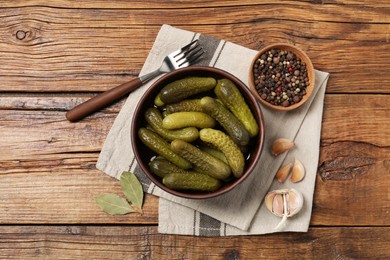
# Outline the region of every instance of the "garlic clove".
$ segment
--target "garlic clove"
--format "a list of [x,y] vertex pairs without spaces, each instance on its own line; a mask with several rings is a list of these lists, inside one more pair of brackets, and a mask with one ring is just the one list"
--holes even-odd
[[[268,192],[265,198],[265,203],[268,210],[275,215],[282,218],[285,214],[287,217],[291,217],[295,215],[302,209],[304,200],[301,193],[294,189],[282,189],[280,190],[276,190]],[[286,206],[286,212],[284,209]]]
[[274,214],[280,217],[282,217],[284,212],[284,197],[283,199],[284,194],[275,194],[273,201],[272,207],[273,206],[272,210]]
[[291,182],[295,183],[300,181],[304,178],[305,174],[305,169],[303,165],[299,160],[295,159],[294,165],[293,166],[291,178]]
[[285,189],[280,189],[282,190],[276,190],[268,192],[264,199],[265,201],[266,206],[269,211],[275,215],[279,216],[279,217],[283,216],[284,211],[283,204],[283,194],[287,192],[289,190]]
[[272,145],[271,149],[271,153],[276,156],[290,149],[294,146],[294,142],[288,139],[284,138],[280,138],[276,140],[275,140]]
[[267,208],[270,212],[272,212],[273,204],[273,200],[275,196],[275,192],[268,192],[265,198],[265,204]]
[[277,180],[281,183],[283,183],[287,178],[291,170],[292,166],[292,164],[290,163],[280,167],[275,176]]
[[299,212],[303,206],[303,202],[304,200],[302,194],[297,191],[294,189],[290,189],[287,194],[288,212],[288,217],[292,217],[293,216]]

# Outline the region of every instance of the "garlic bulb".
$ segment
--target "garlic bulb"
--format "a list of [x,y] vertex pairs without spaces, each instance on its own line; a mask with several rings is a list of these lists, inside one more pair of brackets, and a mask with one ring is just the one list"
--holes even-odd
[[281,221],[275,229],[279,230],[283,227],[286,222],[287,218],[291,217],[297,214],[302,208],[304,199],[301,193],[294,189],[283,189],[279,190],[269,191],[265,198],[265,204],[268,210],[275,215],[279,217],[283,217]]

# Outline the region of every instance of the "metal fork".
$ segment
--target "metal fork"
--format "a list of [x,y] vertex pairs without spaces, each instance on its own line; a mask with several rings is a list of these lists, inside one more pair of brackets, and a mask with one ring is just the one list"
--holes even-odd
[[189,66],[193,64],[201,58],[204,53],[203,47],[199,44],[198,40],[195,40],[180,49],[173,52],[165,57],[159,69],[120,85],[112,89],[102,93],[75,107],[66,113],[66,117],[69,121],[74,122],[79,120],[113,103],[136,89],[157,76],[163,73],[171,72],[171,71]]

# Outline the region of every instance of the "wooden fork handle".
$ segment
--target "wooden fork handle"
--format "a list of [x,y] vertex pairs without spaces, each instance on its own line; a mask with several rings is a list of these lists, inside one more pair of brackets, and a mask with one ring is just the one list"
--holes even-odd
[[114,88],[100,94],[75,107],[67,112],[66,115],[67,120],[74,122],[84,118],[92,113],[104,108],[113,103],[142,85],[140,78],[137,78],[122,84]]

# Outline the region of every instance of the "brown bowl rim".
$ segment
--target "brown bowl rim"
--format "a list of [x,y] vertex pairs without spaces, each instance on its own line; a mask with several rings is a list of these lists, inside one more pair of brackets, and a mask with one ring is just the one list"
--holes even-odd
[[[248,87],[239,79],[230,73],[218,68],[203,66],[192,66],[185,68],[179,69],[164,75],[151,85],[142,96],[136,106],[132,122],[131,133],[132,149],[138,164],[144,173],[156,186],[169,193],[183,198],[194,199],[204,199],[216,197],[230,191],[240,184],[252,173],[254,168],[259,160],[264,146],[265,130],[265,126],[264,117],[261,108],[256,99]],[[255,109],[255,117],[258,122],[260,131],[258,136],[256,138],[258,149],[250,155],[254,158],[247,167],[243,176],[229,184],[224,186],[216,191],[207,193],[187,193],[170,189],[164,185],[162,183],[155,174],[151,173],[147,165],[143,163],[140,152],[137,148],[138,128],[138,122],[135,121],[139,119],[139,115],[144,103],[153,92],[157,92],[156,87],[165,82],[170,82],[169,79],[173,78],[171,81],[176,77],[181,74],[188,76],[190,73],[195,74],[202,72],[202,71],[209,74],[219,75],[218,78],[225,77],[232,80],[236,84],[242,85],[239,88],[241,92],[243,91],[247,94],[243,97],[246,99],[250,99],[252,104],[250,106],[251,109]],[[164,86],[160,86],[161,89]]]
[[[303,50],[298,47],[291,44],[285,43],[277,43],[268,45],[263,48],[259,51],[257,53],[251,62],[249,74],[248,84],[251,90],[253,95],[256,97],[259,102],[265,106],[274,110],[283,111],[289,111],[297,108],[301,106],[309,99],[313,92],[315,81],[315,73],[313,65],[309,57]],[[308,73],[310,85],[306,89],[306,93],[303,97],[301,101],[297,103],[287,107],[273,105],[266,101],[262,99],[255,88],[253,72],[253,68],[256,61],[260,56],[261,54],[273,48],[279,48],[283,50],[290,50],[294,52],[299,58],[305,62]]]

